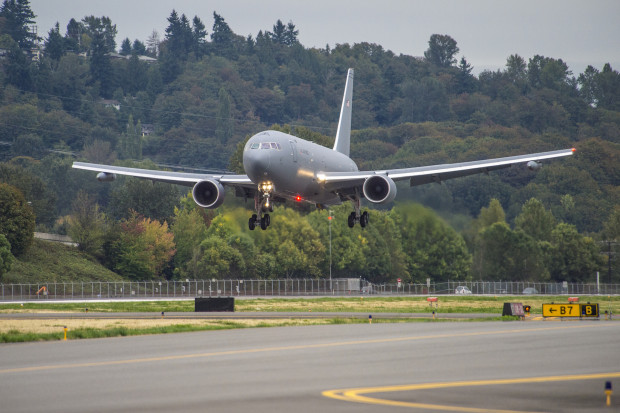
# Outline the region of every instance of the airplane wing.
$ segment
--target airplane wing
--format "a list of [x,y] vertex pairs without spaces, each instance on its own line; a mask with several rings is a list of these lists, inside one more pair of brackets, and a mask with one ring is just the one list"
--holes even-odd
[[[142,169],[78,162],[74,162],[72,167],[78,169],[88,170],[110,175],[124,175],[147,179],[154,181],[171,183],[186,186],[194,186],[197,182],[209,179],[219,181],[222,185],[241,186],[254,188],[255,186],[247,175],[205,174],[166,171]],[[105,175],[101,178],[105,181]]]
[[325,187],[333,190],[353,187],[362,184],[367,178],[377,175],[387,176],[394,181],[409,179],[411,187],[434,182],[438,183],[449,179],[481,173],[485,173],[496,170],[510,167],[517,164],[526,163],[532,169],[539,169],[541,161],[554,158],[573,155],[575,148],[571,149],[537,153],[469,162],[436,165],[399,169],[392,169],[372,171],[345,172],[335,173],[324,173],[316,176]]

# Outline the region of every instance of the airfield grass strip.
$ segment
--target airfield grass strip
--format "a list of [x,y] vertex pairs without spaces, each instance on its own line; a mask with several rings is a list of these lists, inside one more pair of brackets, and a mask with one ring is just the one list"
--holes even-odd
[[[567,303],[567,296],[439,296],[438,307],[429,307],[425,296],[374,297],[357,297],[286,298],[256,298],[235,300],[235,312],[357,312],[380,313],[390,312],[395,313],[430,313],[434,310],[440,313],[497,313],[501,314],[504,302],[521,302],[532,306],[532,314],[540,314],[544,303]],[[4,303],[0,306],[0,313],[15,312],[49,311],[66,312],[85,312],[86,310],[94,312],[190,312],[194,312],[194,300],[181,301],[100,302],[76,303],[32,302],[21,305]],[[614,313],[620,313],[620,296],[580,296],[580,302],[599,302],[601,314],[606,310],[610,310]]]
[[[368,320],[357,318],[345,318],[338,317],[334,318],[306,320],[293,319],[283,322],[281,320],[276,323],[267,320],[252,324],[233,321],[219,321],[217,325],[178,324],[145,328],[129,328],[122,326],[103,328],[82,328],[72,329],[67,332],[67,340],[121,337],[130,336],[179,333],[236,329],[243,328],[262,328],[292,326],[325,325],[366,324]],[[64,331],[48,333],[23,332],[15,328],[4,333],[0,333],[0,343],[10,343],[44,341],[60,341],[64,339]],[[511,321],[518,320],[518,317],[504,316],[506,317],[492,317],[472,319],[448,319],[418,318],[386,319],[376,318],[372,322],[378,324],[387,323],[436,322],[452,322],[457,321],[461,322],[474,321]]]

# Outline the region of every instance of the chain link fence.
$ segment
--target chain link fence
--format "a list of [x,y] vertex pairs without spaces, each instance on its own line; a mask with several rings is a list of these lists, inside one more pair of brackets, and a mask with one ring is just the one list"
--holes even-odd
[[620,284],[554,283],[508,282],[499,281],[451,282],[419,284],[412,283],[376,284],[357,278],[343,279],[227,280],[146,281],[142,282],[88,282],[21,284],[0,284],[0,301],[72,300],[95,299],[127,299],[131,298],[150,299],[176,299],[200,297],[235,296],[267,297],[284,296],[343,296],[366,295],[443,295],[459,293],[485,295],[513,295],[532,294],[555,295],[620,295]]

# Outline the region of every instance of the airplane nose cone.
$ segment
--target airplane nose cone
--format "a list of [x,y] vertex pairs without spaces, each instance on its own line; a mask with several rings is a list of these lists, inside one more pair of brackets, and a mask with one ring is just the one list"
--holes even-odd
[[249,149],[244,152],[243,161],[245,172],[252,181],[257,182],[268,177],[269,173],[270,159],[270,149]]

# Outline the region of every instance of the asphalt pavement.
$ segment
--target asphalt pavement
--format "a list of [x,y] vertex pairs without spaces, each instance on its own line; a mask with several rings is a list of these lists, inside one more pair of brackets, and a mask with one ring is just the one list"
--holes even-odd
[[[618,349],[620,322],[583,320],[570,322],[503,322],[363,324],[296,327],[260,328],[130,337],[0,345],[0,410],[10,412],[157,412],[161,411],[264,412],[397,412],[407,408],[413,411],[506,411],[607,412],[620,411],[620,355]],[[611,396],[611,406],[607,408],[604,387],[608,380],[618,392]]]

